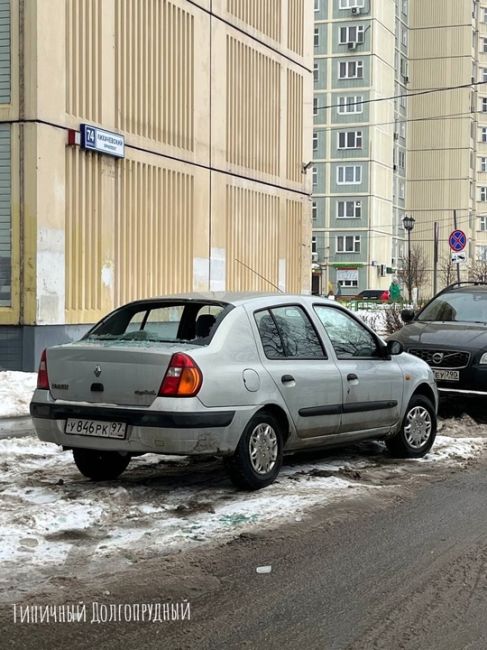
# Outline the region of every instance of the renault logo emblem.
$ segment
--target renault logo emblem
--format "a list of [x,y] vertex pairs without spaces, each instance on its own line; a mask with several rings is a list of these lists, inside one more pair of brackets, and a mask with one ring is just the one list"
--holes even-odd
[[439,352],[432,354],[432,360],[435,365],[439,365],[443,361],[444,355],[443,353]]
[[102,371],[100,366],[98,365],[97,365],[94,370],[94,374],[97,378],[98,377],[100,376]]

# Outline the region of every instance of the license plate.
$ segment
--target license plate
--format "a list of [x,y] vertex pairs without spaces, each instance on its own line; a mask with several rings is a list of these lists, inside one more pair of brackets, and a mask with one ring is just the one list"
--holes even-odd
[[433,369],[434,376],[437,380],[446,381],[459,381],[459,370],[453,370]]
[[122,439],[125,439],[127,426],[126,423],[91,420],[72,418],[68,418],[66,422],[65,429],[66,434]]

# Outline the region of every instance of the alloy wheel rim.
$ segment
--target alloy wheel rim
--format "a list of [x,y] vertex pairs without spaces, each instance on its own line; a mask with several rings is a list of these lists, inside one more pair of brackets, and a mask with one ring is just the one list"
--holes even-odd
[[432,419],[428,410],[424,407],[420,406],[416,406],[409,410],[406,417],[406,423],[404,430],[406,440],[411,447],[415,449],[419,449],[426,444],[430,437],[432,429]]
[[249,439],[249,450],[250,460],[253,468],[256,473],[263,475],[267,474],[272,471],[276,464],[278,453],[278,445],[276,433],[271,425],[267,423],[259,423],[253,430]]

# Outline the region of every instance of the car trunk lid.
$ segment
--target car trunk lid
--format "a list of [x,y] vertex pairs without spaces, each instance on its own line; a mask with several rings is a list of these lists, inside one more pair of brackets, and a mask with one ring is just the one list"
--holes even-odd
[[47,352],[47,365],[51,395],[57,400],[145,407],[150,405],[157,396],[172,355],[182,349],[186,351],[194,346],[169,343],[151,342],[103,342],[89,343],[82,341],[78,343],[51,348]]

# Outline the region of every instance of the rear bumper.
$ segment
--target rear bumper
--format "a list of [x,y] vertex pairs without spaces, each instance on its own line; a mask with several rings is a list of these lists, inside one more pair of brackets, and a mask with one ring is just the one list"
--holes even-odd
[[[242,432],[253,413],[253,408],[245,408],[222,410],[164,412],[147,409],[122,408],[84,404],[58,404],[48,400],[31,402],[30,410],[36,432],[40,440],[57,444],[69,448],[81,448],[119,451],[129,453],[154,453],[184,455],[226,455],[234,452]],[[66,418],[78,418],[91,420],[121,422],[127,424],[126,439],[118,439],[65,433]]]

